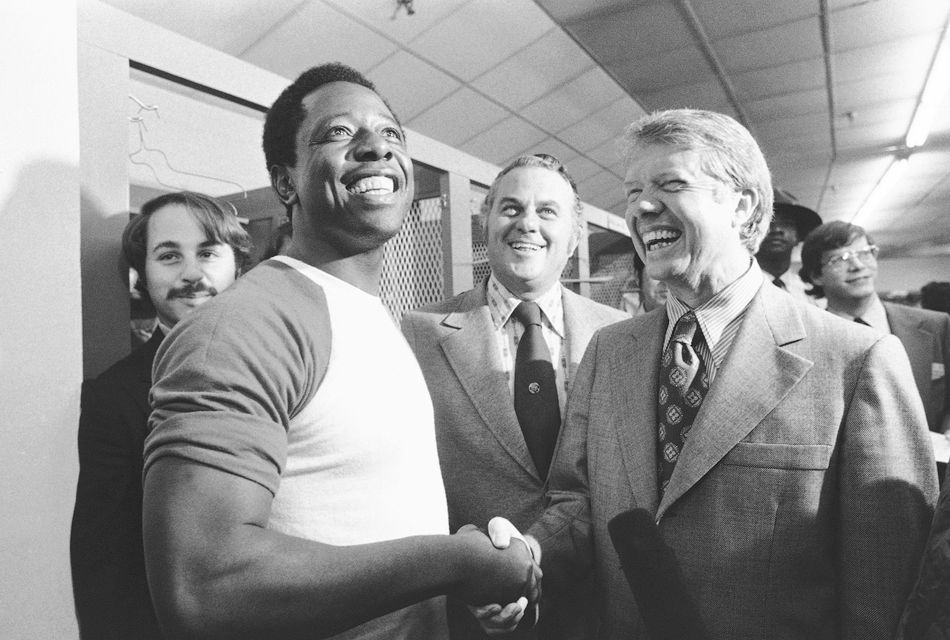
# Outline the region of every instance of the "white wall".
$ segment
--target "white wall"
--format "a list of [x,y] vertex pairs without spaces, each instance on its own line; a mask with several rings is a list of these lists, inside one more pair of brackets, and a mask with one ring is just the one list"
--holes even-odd
[[68,537],[77,471],[75,440],[82,372],[80,277],[80,213],[76,9],[72,2],[5,1],[0,11],[0,86],[7,88],[0,121],[0,220],[4,240],[0,258],[0,508],[0,634],[5,638],[76,638],[68,558]]

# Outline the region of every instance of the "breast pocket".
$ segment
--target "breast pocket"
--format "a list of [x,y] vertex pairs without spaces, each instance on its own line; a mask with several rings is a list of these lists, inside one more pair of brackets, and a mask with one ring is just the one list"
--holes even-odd
[[723,458],[723,464],[732,466],[777,469],[822,470],[829,467],[833,449],[832,445],[804,444],[783,444],[748,442],[740,442]]

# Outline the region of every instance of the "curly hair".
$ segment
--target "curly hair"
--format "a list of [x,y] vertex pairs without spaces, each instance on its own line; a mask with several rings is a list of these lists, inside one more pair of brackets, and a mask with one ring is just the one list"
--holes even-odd
[[[378,94],[374,84],[360,72],[339,62],[332,62],[310,68],[299,75],[295,81],[283,90],[267,112],[263,129],[263,149],[268,172],[274,165],[293,166],[297,163],[296,144],[296,135],[307,114],[302,103],[305,97],[323,85],[335,82],[347,82],[363,86]],[[381,95],[380,97],[401,128],[401,124],[387,101]]]
[[122,240],[123,255],[128,265],[136,271],[138,275],[134,288],[147,297],[146,271],[145,267],[148,239],[148,220],[158,210],[169,205],[179,205],[185,207],[203,230],[207,238],[219,243],[229,245],[234,253],[237,274],[240,274],[248,262],[252,247],[252,243],[249,235],[240,224],[235,209],[210,196],[195,192],[184,191],[167,193],[152,199],[142,205],[140,213],[131,220],[123,231]]
[[768,231],[773,212],[773,192],[770,172],[761,150],[750,132],[736,120],[724,114],[696,109],[671,109],[651,113],[634,122],[625,129],[622,139],[624,162],[628,166],[640,146],[651,144],[661,144],[702,152],[702,167],[707,174],[738,190],[751,189],[758,194],[758,207],[740,229],[741,239],[753,255]]

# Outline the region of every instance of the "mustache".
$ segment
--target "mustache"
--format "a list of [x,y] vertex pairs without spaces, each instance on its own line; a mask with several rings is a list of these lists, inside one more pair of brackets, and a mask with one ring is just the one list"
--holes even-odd
[[216,288],[199,283],[175,288],[169,290],[165,299],[184,298],[192,297],[198,294],[206,294],[210,296],[215,296],[219,293]]

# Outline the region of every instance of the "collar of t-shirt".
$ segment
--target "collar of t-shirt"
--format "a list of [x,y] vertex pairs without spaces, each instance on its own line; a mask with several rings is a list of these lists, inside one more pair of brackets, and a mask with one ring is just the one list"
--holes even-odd
[[[862,320],[873,328],[883,333],[889,334],[891,332],[885,309],[882,303],[876,294],[875,294],[867,310],[860,316]],[[853,322],[857,317],[845,312],[830,308],[829,305],[828,311],[842,318]]]
[[[508,380],[510,392],[514,392],[514,366],[518,343],[524,331],[522,323],[512,316],[515,308],[523,301],[508,290],[492,273],[487,281],[487,300],[502,365]],[[559,404],[563,415],[570,381],[569,376],[561,284],[556,283],[536,300],[542,312],[542,333],[550,352],[558,386]]]
[[664,350],[668,344],[676,323],[682,315],[692,310],[696,315],[704,340],[699,353],[705,363],[714,362],[714,367],[707,367],[707,373],[711,382],[726,356],[737,333],[747,307],[764,282],[762,272],[755,260],[750,259],[750,266],[742,275],[699,307],[692,309],[673,295],[669,296],[666,307],[669,323],[664,340]]

